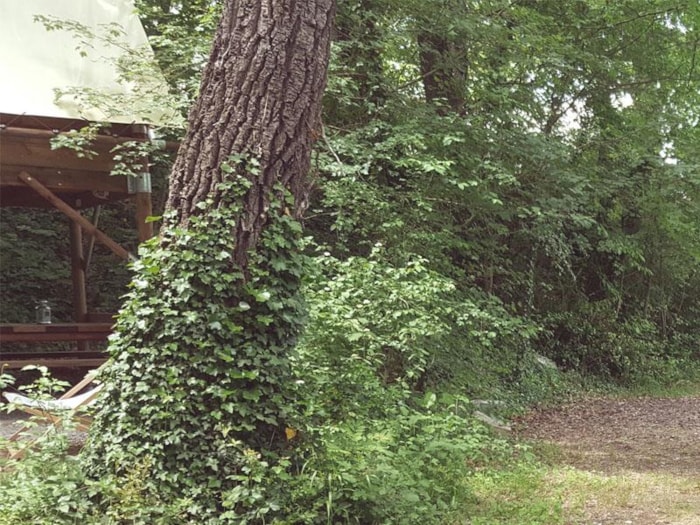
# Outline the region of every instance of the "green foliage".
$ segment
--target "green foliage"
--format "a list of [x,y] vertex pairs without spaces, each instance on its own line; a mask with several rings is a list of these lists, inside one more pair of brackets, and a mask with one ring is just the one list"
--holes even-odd
[[[78,458],[66,454],[68,445],[65,435],[55,434],[46,435],[27,452],[21,462],[1,461],[0,484],[4,496],[0,502],[0,525],[10,525],[20,523],[30,525],[55,525],[61,523],[73,523],[86,517],[87,501],[84,494],[85,480]],[[1,438],[0,446],[4,446]]]
[[79,158],[93,159],[98,153],[92,149],[92,144],[98,134],[103,128],[101,124],[92,123],[77,130],[74,129],[64,133],[60,133],[51,139],[51,149],[54,150],[65,148],[71,150]]
[[[340,3],[322,135],[314,166],[318,181],[305,222],[314,240],[330,252],[309,261],[299,255],[299,226],[282,215],[272,223],[246,280],[231,264],[233,211],[205,209],[185,230],[164,229],[162,242],[143,251],[112,345],[114,362],[106,377],[109,385],[88,454],[88,479],[75,470],[61,474],[90,488],[76,499],[112,522],[181,523],[438,523],[469,520],[475,523],[556,523],[564,520],[558,498],[537,498],[530,489],[545,483],[538,468],[493,473],[491,460],[505,461],[515,453],[442,398],[445,392],[512,401],[507,408],[562,398],[575,382],[601,378],[626,384],[686,381],[697,360],[700,272],[696,41],[698,5],[669,6],[660,0],[522,2],[506,6],[499,0],[474,3],[356,0]],[[137,3],[175,99],[167,102],[180,112],[194,98],[220,2],[176,3],[142,0]],[[24,298],[65,297],[66,269],[37,257],[38,250],[63,238],[33,215],[2,230],[3,288],[14,300],[2,310],[4,319],[32,317]],[[237,155],[222,163],[222,173],[255,172],[254,159]],[[540,365],[534,352],[545,353],[570,372],[561,373]],[[113,279],[101,277],[103,301],[114,300]],[[50,502],[53,488],[38,484],[37,502]],[[308,326],[298,290],[304,273]],[[247,188],[229,182],[234,202]],[[31,495],[28,478],[13,489]],[[60,299],[54,311],[69,312],[69,305]],[[107,37],[117,43],[120,31],[112,27]],[[79,94],[86,102],[95,103],[92,92]]]
[[182,112],[182,117],[186,117],[186,112],[194,101],[199,89],[200,76],[210,49],[215,27],[218,22],[223,3],[204,0],[192,0],[180,3],[176,6],[169,2],[165,3],[155,0],[136,0],[135,4],[154,51],[157,64],[169,85],[171,93],[178,98],[177,108]]
[[584,316],[580,310],[574,318],[571,314],[553,315],[551,319],[553,328],[549,340],[551,345],[549,353],[553,356],[566,368],[575,370],[584,375],[596,375],[628,383],[635,379],[652,378],[664,370],[664,365],[671,356],[667,355],[656,328],[653,324],[642,318],[619,319],[607,304],[597,303],[587,309],[588,316]]
[[[319,167],[325,174],[309,223],[317,239],[339,254],[365,255],[380,241],[392,260],[399,261],[409,253],[427,258],[429,268],[453,280],[465,299],[494,314],[491,323],[507,319],[531,328],[541,325],[553,331],[546,343],[550,355],[573,370],[627,380],[642,375],[658,375],[679,351],[675,341],[698,336],[693,327],[698,245],[695,229],[700,219],[697,188],[697,155],[693,148],[697,94],[686,87],[697,82],[696,48],[686,36],[697,23],[697,6],[686,5],[677,11],[657,1],[652,9],[635,0],[610,5],[592,2],[536,2],[503,10],[499,2],[482,2],[466,11],[460,3],[393,2],[377,0],[344,4],[339,13],[339,27],[348,33],[337,43],[327,104],[328,139],[319,156]],[[503,365],[502,378],[515,379],[530,345],[498,340],[503,355],[484,368]],[[481,345],[472,345],[443,369],[451,370],[459,361],[483,362]],[[574,350],[556,330],[562,317],[576,334]],[[504,306],[501,314],[485,305]]]
[[[3,299],[0,311],[2,322],[32,322],[35,318],[34,308],[38,300],[49,300],[55,320],[70,315],[70,305],[66,298],[70,296],[69,255],[67,237],[67,225],[58,212],[16,210],[2,207],[0,211],[3,226],[0,230],[0,265],[4,269],[0,274],[0,286],[3,292]],[[56,224],[66,228],[66,234],[64,238],[57,228]]]
[[164,159],[160,150],[162,145],[157,141],[125,141],[112,148],[110,152],[115,163],[109,175],[136,177],[143,174],[146,168],[151,168],[159,163],[164,163]]
[[[54,322],[68,322],[73,318],[70,270],[70,247],[67,221],[59,212],[42,209],[37,210],[10,208],[1,208],[0,213],[2,224],[0,231],[0,287],[3,292],[3,300],[0,309],[1,322],[28,323],[35,321],[34,307],[39,300],[49,300]],[[127,267],[105,248],[96,243],[87,274],[88,304],[90,311],[116,312],[129,277]],[[100,217],[100,228],[125,247],[135,247],[136,228],[133,223],[133,210],[125,203],[115,203],[103,208]]]
[[0,389],[4,389],[14,384],[15,383],[15,379],[13,375],[5,372],[5,364],[0,365]]
[[[60,523],[71,523],[85,511],[86,501],[80,492],[84,489],[84,476],[77,458],[68,455],[69,441],[65,432],[59,432],[53,427],[45,428],[43,418],[33,417],[23,422],[24,430],[19,442],[11,443],[0,436],[0,450],[16,450],[19,445],[23,454],[22,459],[0,458],[0,487],[7,498],[0,499],[0,525],[8,525],[18,523],[45,525]],[[18,388],[34,399],[53,399],[67,386],[66,382],[53,378],[46,367],[27,366],[22,371],[35,370],[41,375],[33,382]],[[14,377],[3,373],[0,377],[0,387],[4,388],[14,383]],[[68,413],[63,425],[64,430],[73,428]],[[10,414],[17,408],[10,404],[2,408]]]
[[[30,397],[36,398],[53,399],[69,386],[68,382],[56,379],[50,373],[46,366],[28,365],[22,368],[22,372],[29,371],[38,371],[39,377],[29,384],[19,386],[19,390],[24,391]],[[14,408],[10,406],[10,409]]]
[[390,413],[381,418],[352,418],[335,425],[306,429],[319,445],[305,462],[302,471],[291,480],[291,499],[281,523],[444,523],[461,512],[471,496],[466,484],[469,475],[486,463],[512,458],[513,450],[506,442],[493,439],[482,426],[459,414],[463,399],[451,405],[411,408],[401,403],[396,404]]
[[[306,332],[300,351],[302,355],[324,349],[330,350],[322,356],[329,361],[323,364],[328,370],[342,368],[353,359],[379,376],[385,384],[398,383],[407,388],[414,387],[425,371],[431,356],[430,343],[450,331],[448,312],[447,295],[454,291],[454,283],[427,269],[425,260],[414,258],[402,266],[393,266],[382,261],[382,248],[377,244],[368,258],[352,257],[344,261],[337,260],[328,253],[318,258],[321,270],[312,278],[305,294],[310,305],[312,321]],[[339,391],[338,396],[344,397],[345,393]]]

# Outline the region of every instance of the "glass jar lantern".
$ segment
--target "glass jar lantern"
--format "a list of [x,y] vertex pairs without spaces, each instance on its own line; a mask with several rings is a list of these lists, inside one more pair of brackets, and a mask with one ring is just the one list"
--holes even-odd
[[35,310],[36,323],[41,324],[51,324],[51,309],[47,300],[42,300],[37,303]]

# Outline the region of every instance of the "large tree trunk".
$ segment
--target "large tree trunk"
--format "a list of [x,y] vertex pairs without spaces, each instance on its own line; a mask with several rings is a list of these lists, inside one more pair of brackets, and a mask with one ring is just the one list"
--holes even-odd
[[[136,273],[110,343],[111,360],[103,375],[105,386],[84,459],[90,476],[111,482],[112,487],[137,483],[139,496],[166,508],[189,498],[198,503],[176,511],[189,517],[176,523],[213,523],[224,510],[231,516],[258,516],[254,499],[237,500],[249,468],[258,456],[272,463],[291,452],[285,440],[285,427],[292,426],[295,412],[289,359],[303,321],[303,308],[298,293],[305,262],[299,251],[300,227],[292,216],[304,208],[312,142],[319,135],[321,97],[325,83],[334,0],[232,0],[227,2],[202,83],[200,98],[190,114],[188,130],[173,168],[167,215],[160,239],[151,243],[134,266]],[[156,522],[154,516],[141,516],[133,522]],[[114,494],[107,494],[104,505],[114,507]]]
[[230,163],[232,154],[259,162],[260,174],[247,172],[248,162],[236,168],[237,174],[248,177],[253,184],[245,198],[245,206],[234,233],[237,240],[235,260],[245,268],[247,251],[255,245],[266,222],[273,187],[280,183],[294,194],[297,214],[305,206],[307,193],[306,175],[309,169],[311,145],[321,134],[319,102],[325,86],[329,50],[332,0],[274,1],[249,0],[241,2],[228,2],[214,42],[211,57],[204,73],[200,96],[189,117],[189,128],[172,171],[168,208],[175,211],[179,224],[186,224],[191,215],[208,212],[200,203],[210,197],[214,206],[218,206],[223,191],[218,187],[226,175],[221,166]]

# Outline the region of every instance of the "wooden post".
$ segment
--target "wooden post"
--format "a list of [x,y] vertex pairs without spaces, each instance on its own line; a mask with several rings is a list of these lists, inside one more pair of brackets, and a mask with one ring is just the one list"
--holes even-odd
[[[82,230],[80,224],[72,220],[70,222],[70,244],[73,305],[75,322],[81,323],[86,321],[87,317],[87,301],[85,271],[82,236]],[[86,351],[90,348],[87,343],[83,341],[78,341],[77,346],[79,351]]]
[[73,284],[73,303],[75,322],[85,322],[87,315],[87,306],[84,261],[81,225],[74,221],[70,221],[70,228],[71,264],[71,272]]
[[[136,219],[139,243],[149,239],[154,236],[153,224],[145,220],[153,214],[152,208],[151,189],[151,181],[149,167],[149,159],[144,157],[143,164],[143,172],[135,182],[135,193]],[[134,136],[143,140],[149,140],[148,127],[144,125],[135,126]]]
[[136,219],[138,231],[138,236],[139,242],[143,242],[154,236],[153,224],[145,220],[152,215],[152,210],[151,191],[147,192],[137,192],[135,196],[136,212]]

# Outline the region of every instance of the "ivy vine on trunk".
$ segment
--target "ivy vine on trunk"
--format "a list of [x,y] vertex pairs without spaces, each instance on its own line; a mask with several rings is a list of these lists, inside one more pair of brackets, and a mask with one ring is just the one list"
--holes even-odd
[[[204,522],[211,516],[244,516],[248,503],[253,515],[265,506],[240,489],[250,456],[276,464],[286,452],[285,429],[291,424],[288,356],[305,315],[298,292],[305,261],[299,250],[300,227],[295,218],[305,207],[311,145],[320,132],[320,100],[325,86],[334,0],[229,0],[226,4],[201,85],[200,95],[189,116],[189,127],[170,176],[170,190],[163,234],[144,249],[110,343],[111,361],[103,375],[105,387],[85,455],[91,476],[115,480],[118,487],[136,483],[143,498],[185,502],[185,513]],[[103,505],[120,496],[102,494]]]

